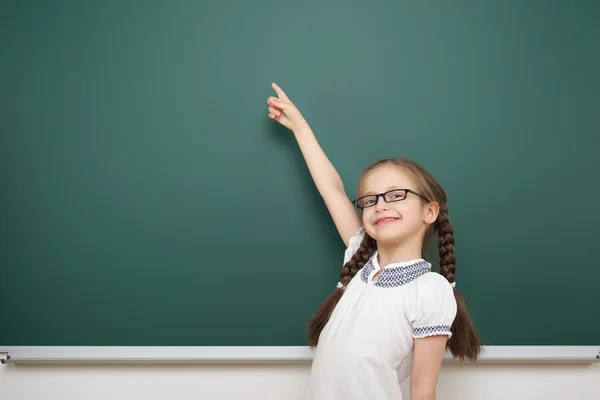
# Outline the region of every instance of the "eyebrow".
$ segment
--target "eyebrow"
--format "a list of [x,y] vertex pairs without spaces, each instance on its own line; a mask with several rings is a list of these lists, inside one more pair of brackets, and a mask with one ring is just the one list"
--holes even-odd
[[[402,187],[395,185],[387,188],[384,192],[386,192],[390,190],[396,189],[400,189]],[[375,194],[376,193],[372,191],[368,191],[370,192],[363,193],[361,197],[364,196]]]

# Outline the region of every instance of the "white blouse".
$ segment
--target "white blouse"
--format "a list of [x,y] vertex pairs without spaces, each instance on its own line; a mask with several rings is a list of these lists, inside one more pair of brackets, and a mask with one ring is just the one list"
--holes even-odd
[[[386,265],[376,280],[372,278],[381,270],[376,252],[350,282],[322,332],[314,356],[305,395],[305,400],[371,400],[402,400],[400,385],[411,373],[414,339],[434,335],[444,335],[451,336],[450,327],[455,317],[457,307],[452,287],[444,277],[431,270],[431,264],[422,259]],[[361,244],[365,228],[361,228],[351,239],[344,257],[344,263],[348,262]]]

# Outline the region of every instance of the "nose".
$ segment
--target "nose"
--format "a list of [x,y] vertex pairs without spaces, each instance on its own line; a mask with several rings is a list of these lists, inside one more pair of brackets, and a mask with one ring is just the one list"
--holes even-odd
[[383,197],[384,196],[379,196],[376,203],[375,207],[376,211],[380,212],[383,211],[387,211],[388,209],[388,204]]

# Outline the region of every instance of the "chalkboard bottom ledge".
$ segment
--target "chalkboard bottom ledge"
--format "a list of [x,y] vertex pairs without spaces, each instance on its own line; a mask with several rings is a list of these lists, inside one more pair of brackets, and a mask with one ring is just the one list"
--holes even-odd
[[[133,363],[144,364],[167,363],[230,363],[308,363],[312,360],[313,352],[309,347],[297,346],[205,346],[53,346],[0,346],[0,361],[4,364],[41,363]],[[485,346],[477,363],[488,362],[524,362],[581,363],[600,362],[600,345],[595,346]],[[447,353],[444,362],[460,362]]]

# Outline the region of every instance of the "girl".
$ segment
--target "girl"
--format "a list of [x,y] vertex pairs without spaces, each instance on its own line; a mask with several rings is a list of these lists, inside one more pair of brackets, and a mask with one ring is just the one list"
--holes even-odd
[[[433,400],[445,347],[458,359],[476,360],[480,350],[480,343],[461,295],[454,288],[455,261],[453,231],[449,218],[445,192],[430,174],[413,161],[399,158],[381,160],[369,166],[360,178],[357,199],[351,202],[347,197],[340,177],[319,145],[311,129],[296,107],[276,84],[272,85],[278,96],[268,98],[269,116],[293,132],[317,188],[346,247],[344,262],[337,287],[319,307],[309,324],[309,343],[315,350],[306,395],[306,400],[401,399],[400,385],[410,375],[411,400]],[[441,274],[430,271],[431,265],[421,257],[424,245],[436,231],[438,236]],[[361,211],[362,219],[357,215],[354,206]]]

